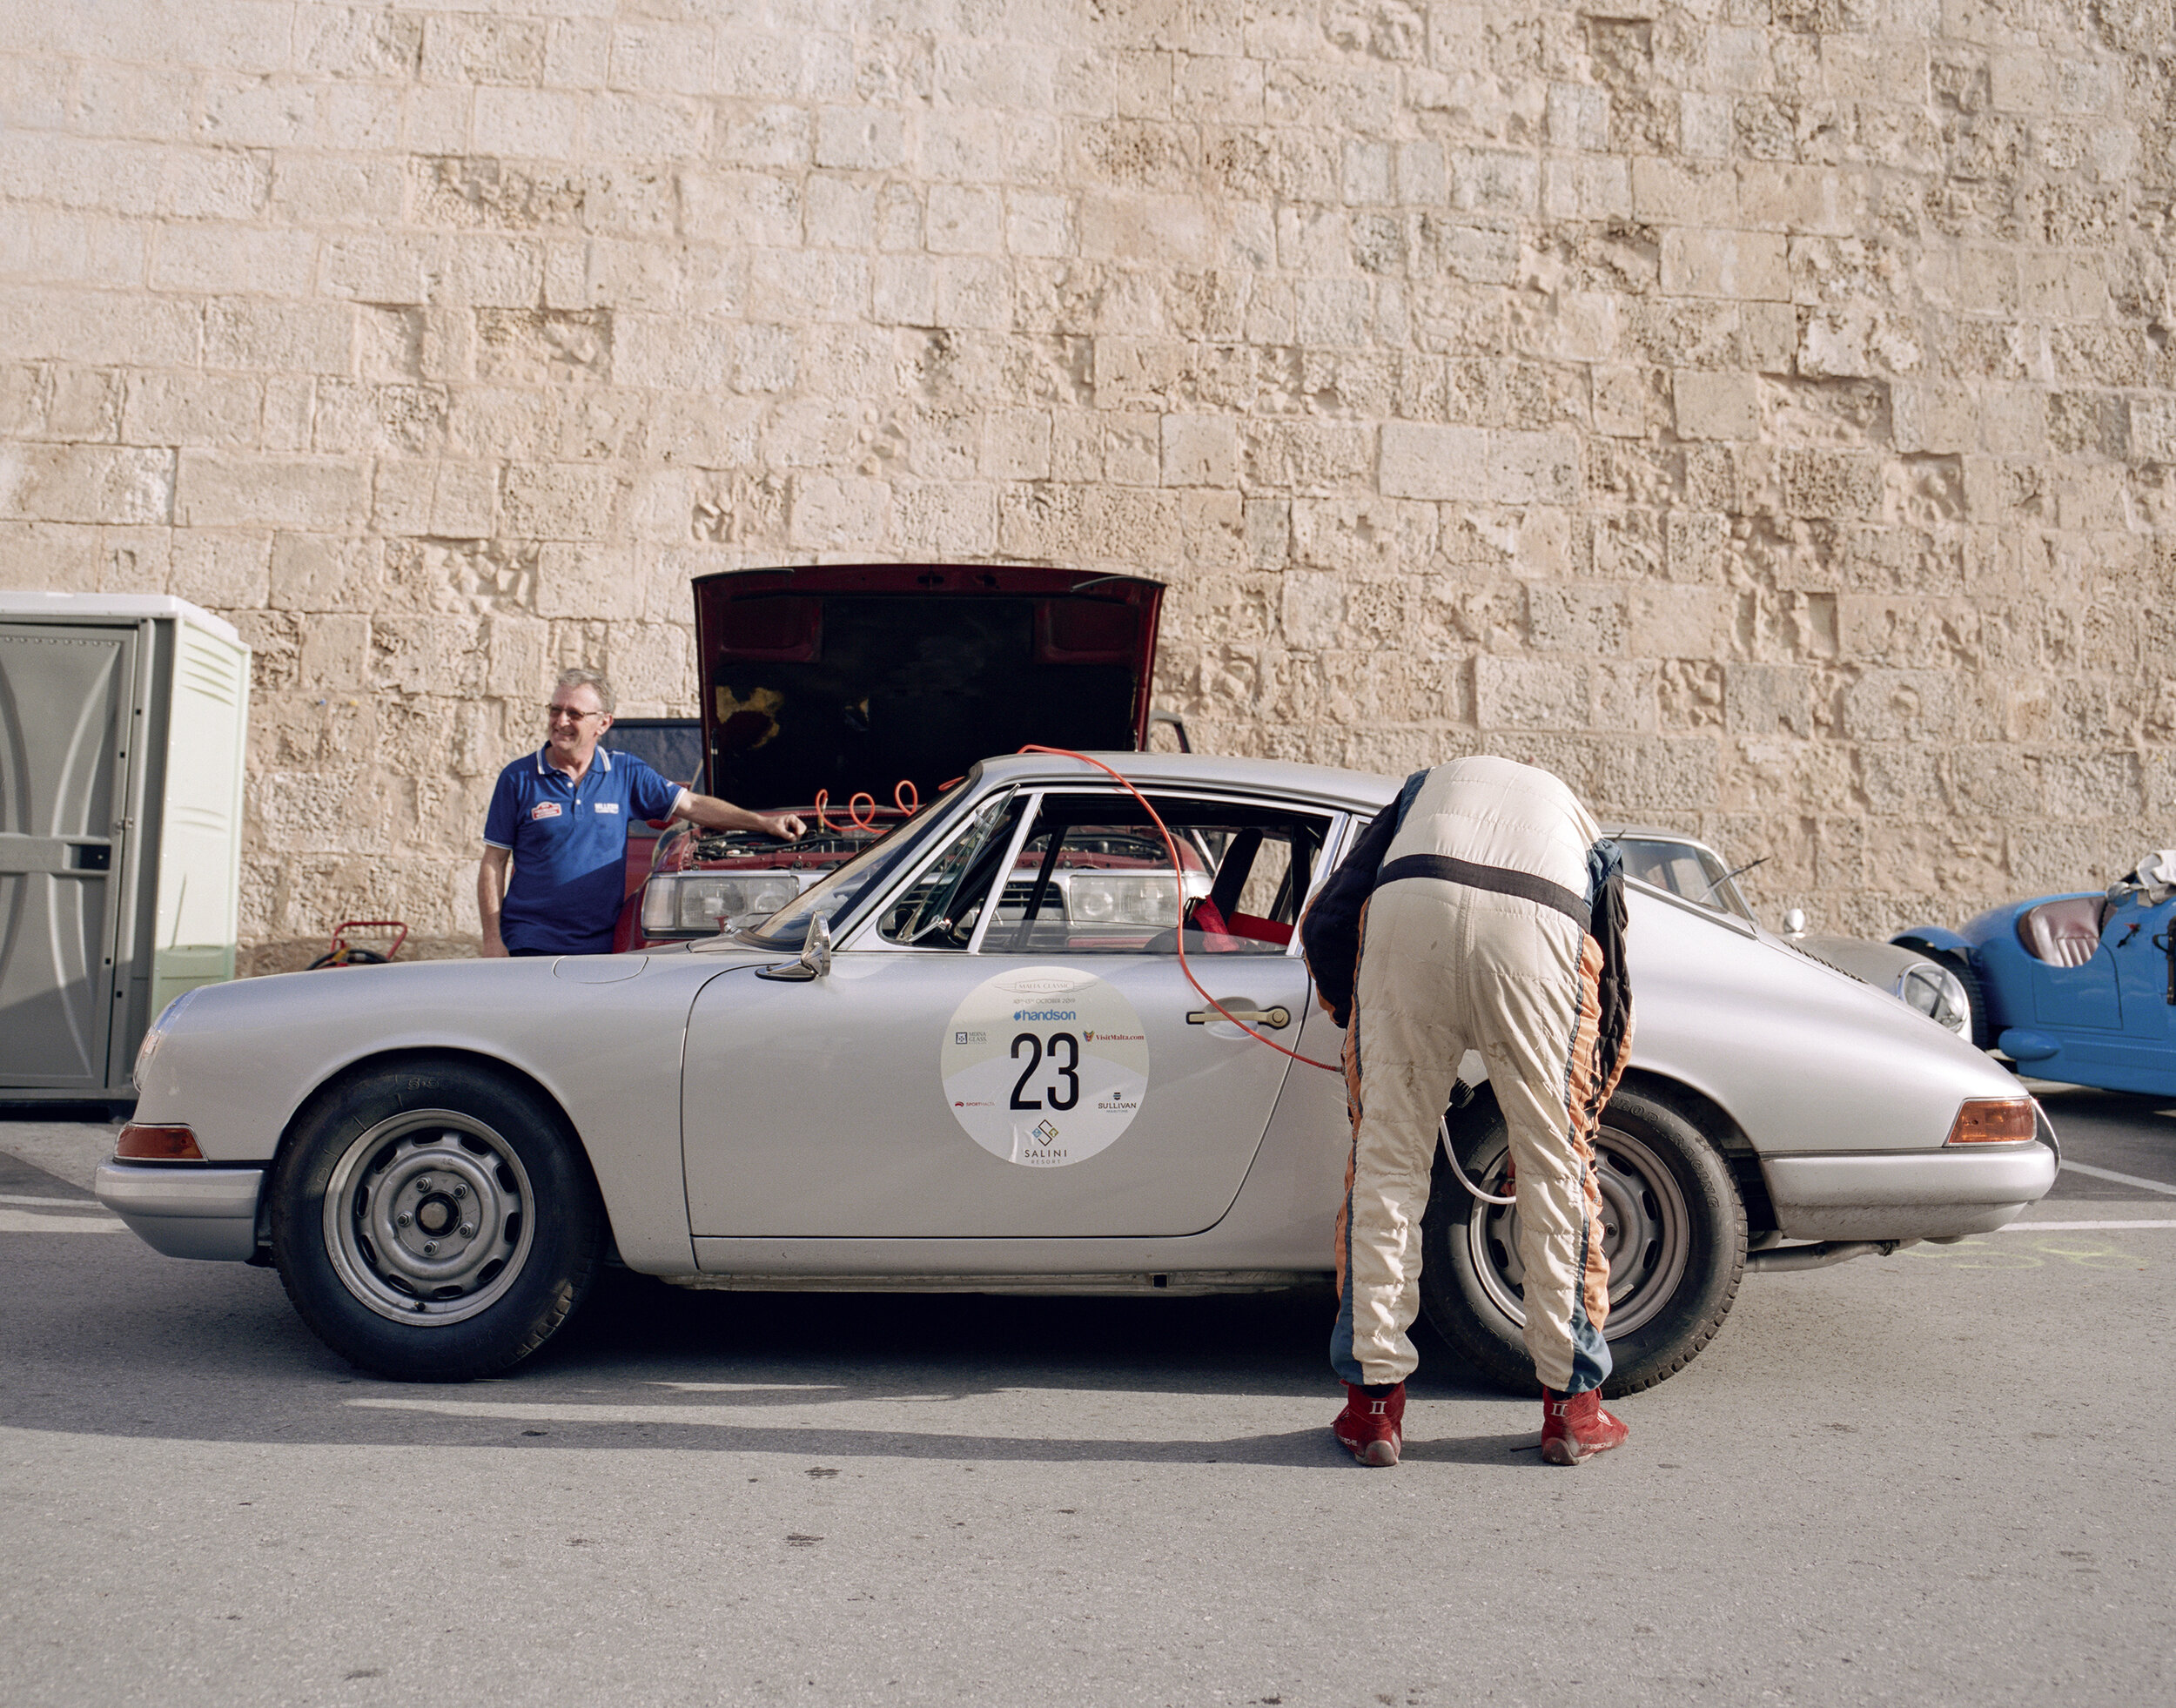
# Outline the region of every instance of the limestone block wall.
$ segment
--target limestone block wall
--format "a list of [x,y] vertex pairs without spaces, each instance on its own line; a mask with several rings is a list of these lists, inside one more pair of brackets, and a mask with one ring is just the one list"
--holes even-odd
[[1000,559],[1148,571],[1172,582],[1159,692],[1205,746],[1397,770],[1484,747],[1552,765],[1608,815],[1693,828],[1747,860],[1758,902],[1868,932],[2032,890],[2102,883],[2176,833],[2171,552],[2176,33],[2166,0],[500,0],[467,8],[232,0],[13,0],[0,33],[0,575],[10,586],[174,591],[233,619],[258,649],[245,902],[256,966],[290,965],[343,915],[405,915],[439,952],[462,947],[483,802],[499,764],[534,743],[552,669],[575,662],[610,671],[628,711],[693,710],[688,576],[725,567],[845,558]]

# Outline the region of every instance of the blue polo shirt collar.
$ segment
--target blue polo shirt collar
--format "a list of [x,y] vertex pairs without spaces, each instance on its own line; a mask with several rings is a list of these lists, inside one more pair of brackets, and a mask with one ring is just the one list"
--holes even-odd
[[[541,776],[548,773],[565,778],[566,774],[549,763],[547,759],[548,743],[538,749],[533,757],[536,772]],[[601,760],[604,771],[608,773],[613,770],[611,751],[601,744],[593,754],[593,764]]]

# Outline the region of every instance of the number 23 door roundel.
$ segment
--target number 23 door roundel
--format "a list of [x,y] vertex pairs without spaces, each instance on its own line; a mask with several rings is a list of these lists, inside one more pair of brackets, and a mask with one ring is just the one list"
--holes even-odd
[[941,1049],[944,1094],[961,1127],[983,1148],[1010,1163],[1054,1168],[1085,1161],[1117,1140],[1138,1114],[1146,1090],[1150,1057],[1145,1030],[1134,1007],[1121,992],[1092,974],[1055,965],[1010,971],[988,979],[967,995],[951,1017]]

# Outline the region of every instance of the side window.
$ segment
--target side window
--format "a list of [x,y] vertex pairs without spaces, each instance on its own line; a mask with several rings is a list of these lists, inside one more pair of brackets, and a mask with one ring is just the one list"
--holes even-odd
[[1175,955],[1183,926],[1185,953],[1282,954],[1288,946],[1329,824],[1326,817],[1266,807],[1159,796],[1151,797],[1172,836],[1170,844],[1132,797],[1105,792],[1047,795],[1011,867],[981,947],[984,953],[1072,956],[1098,953]]
[[1692,843],[1641,837],[1617,837],[1627,875],[1720,913],[1734,913],[1750,921],[1752,915],[1744,906],[1732,880],[1736,874],[1727,871],[1713,853]]
[[1018,821],[1023,804],[1017,795],[994,800],[977,811],[899,898],[886,906],[876,926],[877,938],[894,945],[964,951],[971,938],[982,906]]

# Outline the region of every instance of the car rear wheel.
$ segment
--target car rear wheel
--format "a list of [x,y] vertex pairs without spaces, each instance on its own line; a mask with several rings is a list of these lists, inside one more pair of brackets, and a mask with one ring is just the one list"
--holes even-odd
[[[1610,1272],[1610,1315],[1605,1328],[1615,1369],[1603,1391],[1612,1397],[1650,1387],[1685,1367],[1710,1342],[1731,1308],[1743,1274],[1747,1237],[1744,1209],[1718,1148],[1679,1111],[1642,1093],[1620,1090],[1603,1113],[1595,1148]],[[1432,1327],[1491,1380],[1517,1392],[1535,1393],[1539,1388],[1523,1340],[1523,1277],[1518,1256],[1516,1208],[1482,1204],[1460,1187],[1439,1151],[1423,1231],[1422,1304]],[[1452,1139],[1467,1174],[1493,1194],[1501,1195],[1508,1154],[1508,1128],[1486,1090],[1452,1120]]]
[[501,1371],[533,1352],[566,1321],[592,1286],[601,1260],[606,1221],[586,1161],[559,1111],[525,1083],[475,1065],[436,1063],[423,1067],[379,1069],[332,1089],[306,1113],[274,1167],[270,1207],[274,1261],[297,1311],[327,1345],[363,1368],[398,1380],[463,1381]]

